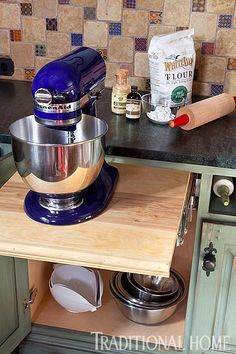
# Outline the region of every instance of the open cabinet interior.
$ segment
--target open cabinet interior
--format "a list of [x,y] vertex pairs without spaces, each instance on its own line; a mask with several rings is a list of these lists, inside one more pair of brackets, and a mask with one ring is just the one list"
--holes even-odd
[[[150,326],[137,324],[125,318],[118,309],[114,300],[109,291],[109,280],[112,276],[113,272],[100,270],[104,285],[104,291],[102,301],[102,307],[96,311],[78,314],[70,313],[60,306],[52,297],[48,285],[50,276],[53,269],[53,264],[51,263],[30,260],[28,264],[29,266],[29,281],[30,289],[38,287],[38,294],[34,303],[31,308],[31,313],[32,323],[86,332],[101,332],[104,334],[114,336],[127,336],[149,338],[150,342],[155,339],[154,337],[171,338],[176,338],[175,342],[182,346],[186,313],[186,308],[188,296],[185,299],[178,307],[176,312],[170,318],[156,326]],[[185,279],[188,288],[190,275],[193,249],[195,224],[195,214],[189,230],[185,238],[184,246],[176,247],[173,258],[172,267],[181,273]]]

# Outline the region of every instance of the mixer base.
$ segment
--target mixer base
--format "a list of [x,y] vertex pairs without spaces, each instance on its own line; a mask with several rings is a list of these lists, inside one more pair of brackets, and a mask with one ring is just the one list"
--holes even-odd
[[39,199],[43,196],[33,191],[28,192],[26,197],[24,206],[26,214],[32,219],[45,224],[56,225],[69,225],[83,222],[89,220],[102,212],[108,204],[111,198],[118,179],[118,170],[114,167],[104,162],[103,166],[99,175],[93,184],[76,196],[83,198],[83,203],[76,208],[60,211],[51,210],[42,206]]

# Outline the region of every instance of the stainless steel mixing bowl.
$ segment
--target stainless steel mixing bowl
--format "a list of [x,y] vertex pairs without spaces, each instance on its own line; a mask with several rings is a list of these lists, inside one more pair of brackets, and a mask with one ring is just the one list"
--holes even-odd
[[165,299],[165,298],[161,301],[156,301],[141,299],[136,295],[138,294],[131,293],[129,289],[129,284],[126,277],[126,273],[118,273],[118,274],[115,279],[115,286],[119,293],[119,295],[123,297],[123,299],[130,303],[138,306],[141,305],[142,307],[151,308],[155,308],[153,309],[170,306],[173,303],[181,296],[182,289],[180,285],[179,286],[177,293],[176,293],[169,299]]
[[70,130],[65,130],[47,127],[37,122],[33,115],[21,119],[11,124],[10,131],[12,138],[12,145],[13,155],[17,169],[24,182],[31,190],[39,193],[52,194],[69,194],[79,192],[93,183],[97,177],[103,164],[105,155],[103,138],[108,129],[107,123],[101,119],[92,116],[82,115],[81,121],[75,125],[71,126]]
[[173,303],[169,306],[165,306],[153,308],[149,308],[145,306],[135,304],[128,301],[121,295],[119,291],[116,287],[116,278],[119,273],[115,273],[113,277],[110,282],[110,290],[115,300],[118,307],[122,314],[130,320],[140,324],[149,325],[155,325],[160,323],[166,320],[173,315],[181,301],[185,298],[187,292],[185,280],[183,278],[178,272],[177,276],[178,280],[181,290],[181,293],[178,299]]

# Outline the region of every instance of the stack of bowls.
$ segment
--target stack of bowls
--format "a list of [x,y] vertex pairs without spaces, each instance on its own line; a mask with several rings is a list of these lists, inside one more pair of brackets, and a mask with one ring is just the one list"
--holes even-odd
[[176,271],[171,269],[169,278],[129,273],[116,272],[110,282],[110,290],[120,310],[128,319],[141,324],[150,325],[154,325],[164,321],[172,315],[176,310],[179,303],[183,300],[186,295],[186,284],[181,274]]

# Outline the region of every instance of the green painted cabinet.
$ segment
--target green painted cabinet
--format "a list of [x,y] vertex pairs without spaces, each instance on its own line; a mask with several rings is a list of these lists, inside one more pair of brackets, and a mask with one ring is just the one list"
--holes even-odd
[[[198,353],[202,354],[209,353],[236,353],[236,226],[211,222],[203,222],[202,227],[202,237],[201,248],[198,271],[198,277],[196,286],[195,303],[193,318],[192,345],[192,354]],[[216,261],[216,269],[207,276],[205,271],[202,269],[204,256],[206,252],[205,250],[209,245],[212,241],[213,247],[218,251],[215,255]]]
[[24,309],[24,302],[28,297],[28,282],[27,261],[17,259],[10,257],[0,257],[0,354],[10,354],[30,331],[31,330],[31,326],[29,309]]

